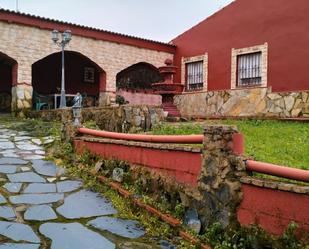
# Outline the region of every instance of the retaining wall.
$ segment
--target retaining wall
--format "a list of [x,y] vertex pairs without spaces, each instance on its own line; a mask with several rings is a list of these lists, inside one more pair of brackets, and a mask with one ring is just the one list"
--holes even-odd
[[309,117],[309,91],[295,92],[282,92],[272,93],[271,88],[249,88],[245,89],[241,89],[203,92],[186,93],[174,96],[174,104],[176,105],[182,116],[193,117],[220,117],[224,116],[233,117],[275,117],[286,118]]
[[[243,156],[235,155],[234,150],[237,146],[234,138],[237,131],[235,127],[225,126],[209,126],[205,128],[203,148],[164,144],[138,142],[83,136],[75,137],[74,144],[77,152],[82,153],[87,150],[106,159],[116,159],[128,161],[134,168],[142,168],[134,178],[141,179],[145,182],[145,189],[150,188],[154,195],[160,197],[167,194],[179,199],[186,208],[192,208],[197,210],[204,229],[214,222],[220,222],[225,227],[232,227],[238,224],[247,225],[256,224],[273,234],[281,234],[292,220],[299,225],[299,231],[302,237],[309,236],[309,186],[294,184],[271,180],[254,179],[246,169],[246,164]],[[175,201],[172,197],[171,202]]]
[[[164,120],[164,116],[163,109],[158,106],[134,105],[123,105],[125,106],[106,107],[102,107],[82,108],[82,122],[91,121],[95,121],[96,125],[101,129],[109,131],[124,132],[140,130],[148,131],[154,125]],[[60,109],[49,110],[33,111],[28,112],[27,117],[34,118],[41,118],[42,120],[49,121],[62,120],[62,114],[65,113],[69,120],[72,120],[72,108],[67,108],[66,110]]]
[[241,179],[242,185],[243,199],[238,209],[237,213],[239,222],[244,225],[257,224],[266,230],[274,234],[279,235],[283,233],[283,232],[291,222],[296,222],[300,227],[299,232],[302,237],[309,236],[309,186],[302,186],[295,184],[281,182],[264,179],[259,179],[251,177],[244,177]]
[[151,169],[157,170],[163,172],[163,173],[173,177],[178,183],[189,184],[193,186],[197,186],[197,181],[200,174],[200,167],[202,158],[201,149],[197,148],[183,147],[172,145],[156,144],[119,140],[91,138],[83,138],[79,139],[74,139],[74,145],[78,153],[82,153],[84,149],[86,149],[95,154],[99,155],[105,159],[114,159],[123,160],[135,165],[139,165]]

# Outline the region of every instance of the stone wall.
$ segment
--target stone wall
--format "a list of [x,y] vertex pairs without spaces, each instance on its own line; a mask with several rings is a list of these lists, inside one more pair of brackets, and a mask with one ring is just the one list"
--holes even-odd
[[[148,131],[155,124],[160,122],[164,120],[164,116],[163,109],[157,106],[148,106],[142,105],[138,106],[130,105],[122,105],[124,106],[89,108],[82,108],[82,122],[90,121],[94,121],[99,128],[103,130],[109,131],[120,132],[131,132],[140,130],[144,131]],[[62,112],[72,113],[72,108],[68,108],[64,110],[61,109],[51,110],[31,111],[26,115],[31,118],[40,118],[46,121],[52,121],[56,120],[60,121],[62,116]]]
[[11,94],[5,93],[0,93],[0,111],[4,111],[9,112],[11,108]]
[[[71,42],[67,45],[66,50],[80,53],[87,57],[94,62],[106,72],[106,89],[107,93],[102,95],[104,97],[99,103],[104,104],[110,100],[108,94],[112,95],[116,90],[116,77],[117,73],[134,64],[141,62],[148,62],[156,67],[163,66],[166,58],[173,59],[173,54],[169,53],[132,46],[126,45],[119,43],[111,42],[78,36],[73,33]],[[5,22],[0,22],[1,43],[0,44],[0,52],[3,53],[17,61],[18,65],[17,79],[17,83],[21,84],[25,83],[31,85],[32,80],[31,69],[32,64],[53,53],[60,52],[59,47],[51,42],[51,30]],[[13,107],[19,109],[17,103],[18,97],[13,90]],[[21,87],[18,84],[17,88]],[[24,105],[20,110],[26,106]]]
[[246,175],[244,162],[242,158],[233,154],[233,134],[237,133],[236,128],[228,126],[207,126],[205,130],[204,149],[196,147],[162,144],[116,140],[98,138],[80,137],[76,137],[74,141],[76,150],[81,154],[86,149],[95,154],[100,156],[105,159],[116,159],[130,163],[132,167],[132,182],[141,184],[144,190],[154,198],[167,198],[170,202],[175,204],[181,202],[187,210],[194,210],[199,216],[203,230],[215,222],[219,222],[225,227],[231,227],[238,224],[236,210],[242,198],[240,178]]
[[184,221],[186,225],[186,217],[194,214],[194,226],[189,226],[199,233],[201,227],[202,231],[215,222],[219,222],[226,228],[236,228],[240,225],[258,225],[270,233],[278,235],[282,233],[291,222],[296,222],[302,232],[301,236],[309,233],[309,215],[307,211],[309,207],[309,187],[299,184],[260,178],[252,177],[252,173],[246,172],[245,157],[233,154],[235,148],[234,139],[237,129],[232,126],[225,126],[215,125],[205,127],[203,148],[165,144],[139,142],[82,136],[75,137],[74,142],[75,149],[79,153],[83,153],[85,149],[105,159],[126,161],[130,166],[130,170],[128,182],[141,189],[146,194],[159,202],[163,201],[168,202],[174,209],[180,202],[186,209]]
[[237,133],[236,127],[230,126],[207,126],[204,131],[204,146],[202,167],[199,182],[199,190],[204,198],[198,203],[199,213],[203,214],[202,223],[207,226],[216,222],[220,222],[225,227],[236,226],[238,223],[236,213],[237,208],[240,203],[242,198],[240,177],[246,175],[245,168],[245,164],[242,157],[233,154],[233,135]]
[[12,110],[17,116],[21,117],[25,117],[27,111],[31,109],[32,107],[32,97],[33,89],[31,85],[23,84],[21,84],[16,86],[12,87],[12,105],[11,103]]
[[272,93],[270,88],[250,88],[246,89],[240,89],[220,91],[216,91],[193,93],[188,93],[180,95],[176,95],[174,98],[174,102],[181,113],[182,116],[191,117],[212,117],[229,116],[246,117],[250,116],[259,117],[277,117],[284,118],[309,117],[309,91],[297,92],[288,92]]

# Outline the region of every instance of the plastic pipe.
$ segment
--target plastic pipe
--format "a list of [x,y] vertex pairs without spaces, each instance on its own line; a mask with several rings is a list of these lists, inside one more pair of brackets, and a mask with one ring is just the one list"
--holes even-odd
[[260,162],[259,161],[247,160],[246,163],[246,168],[247,170],[266,174],[275,176],[282,177],[294,180],[304,181],[305,182],[309,182],[309,170],[305,170],[287,167],[285,166],[276,165],[268,163]]
[[96,136],[108,138],[113,139],[119,139],[133,141],[145,142],[164,143],[190,144],[199,144],[203,143],[203,141],[204,135],[148,135],[136,134],[118,133],[114,132],[102,131],[85,128],[79,128],[78,131],[79,133]]

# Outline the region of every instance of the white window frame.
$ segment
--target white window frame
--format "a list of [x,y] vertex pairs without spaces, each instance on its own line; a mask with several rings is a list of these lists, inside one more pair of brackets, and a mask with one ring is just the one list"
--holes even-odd
[[[190,57],[182,57],[181,68],[181,82],[185,87],[184,86],[184,91],[188,91],[189,92],[193,91],[194,92],[203,91],[207,91],[208,79],[208,54],[206,53],[203,55],[196,56]],[[193,63],[195,62],[202,62],[203,64],[203,85],[202,89],[193,90],[189,90],[187,89],[186,74],[186,64]]]
[[[242,48],[238,49],[232,48],[231,57],[231,89],[259,87],[267,87],[267,79],[268,57],[268,45],[269,44],[265,43],[264,44],[250,47]],[[238,86],[237,81],[238,78],[237,61],[238,56],[246,54],[250,54],[257,53],[261,52],[260,68],[261,72],[260,71],[261,80],[260,84],[249,86],[251,85],[242,86]]]

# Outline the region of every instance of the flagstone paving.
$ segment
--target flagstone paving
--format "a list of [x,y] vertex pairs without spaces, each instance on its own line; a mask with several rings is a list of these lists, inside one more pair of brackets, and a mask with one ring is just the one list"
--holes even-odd
[[51,206],[47,205],[38,205],[36,206],[32,206],[27,209],[24,215],[24,219],[27,220],[36,220],[45,221],[50,220],[57,219],[57,216]]
[[1,245],[0,244],[0,249],[39,249],[40,245],[41,244],[32,244],[18,243],[20,244],[14,243],[5,243]]
[[12,207],[8,206],[0,206],[0,217],[4,218],[8,220],[11,220],[16,218],[15,213]]
[[83,182],[79,179],[73,179],[66,175],[65,169],[58,166],[53,162],[44,160],[45,151],[44,144],[49,144],[55,140],[51,136],[38,138],[31,135],[24,131],[14,131],[6,128],[2,125],[0,120],[0,227],[0,249],[37,249],[41,248],[64,249],[74,249],[145,248],[165,248],[160,241],[156,242],[152,239],[146,239],[145,231],[136,221],[117,218],[117,211],[110,201],[100,194],[83,188]]
[[136,238],[140,237],[145,234],[145,231],[138,226],[138,222],[136,221],[126,220],[117,218],[109,217],[99,217],[87,223],[88,224],[92,226],[101,230],[107,230],[118,235],[128,238]]
[[84,226],[79,223],[46,223],[40,226],[40,232],[44,235],[52,239],[53,240],[52,249],[73,249],[71,248],[78,249],[84,249],[88,248],[95,249],[111,249],[115,248],[115,244],[110,241],[97,233],[90,230]]

